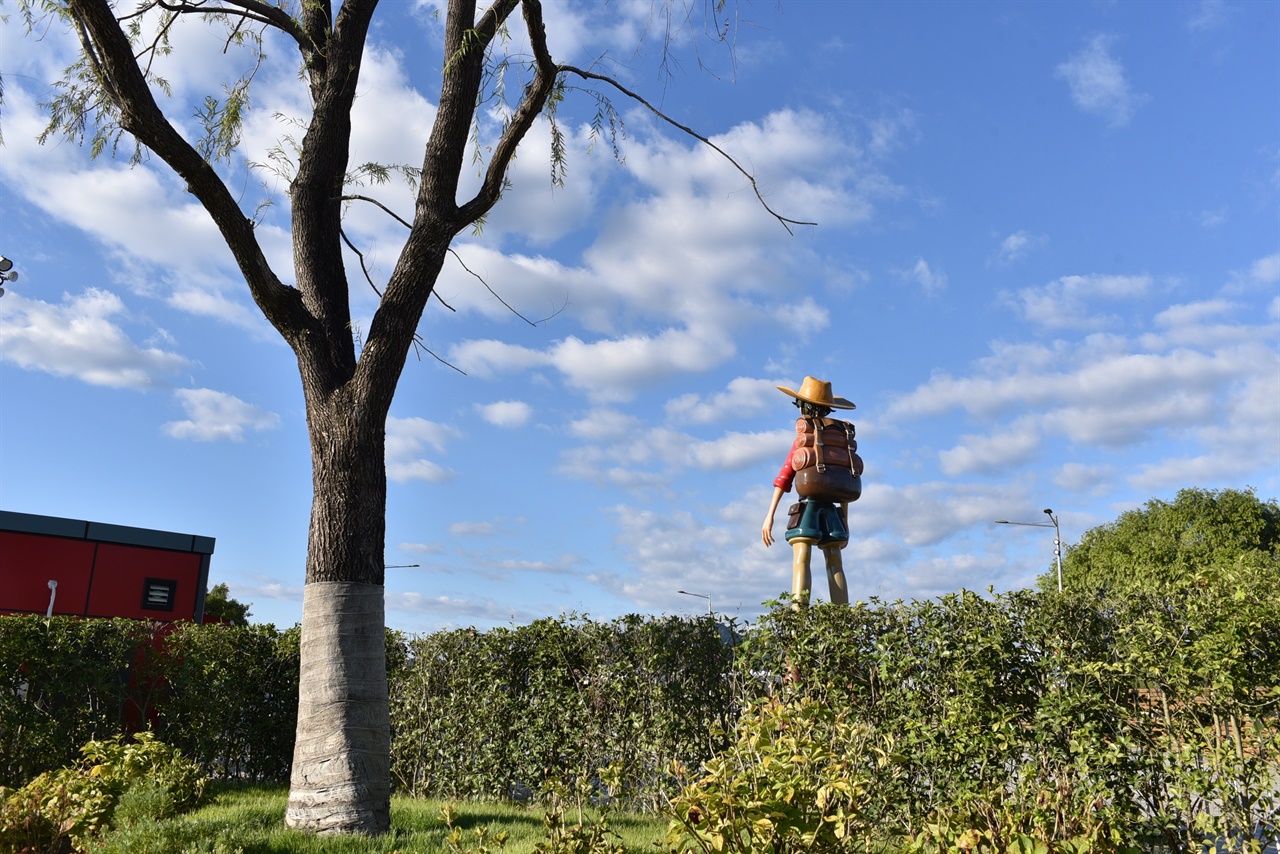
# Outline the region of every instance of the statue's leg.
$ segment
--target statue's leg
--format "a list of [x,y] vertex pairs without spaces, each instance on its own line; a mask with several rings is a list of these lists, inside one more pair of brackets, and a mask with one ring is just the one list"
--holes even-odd
[[841,548],[843,544],[823,546],[830,596],[830,601],[834,604],[848,604],[848,598],[847,583],[843,569]]
[[793,607],[798,608],[807,607],[812,586],[810,566],[810,560],[812,544],[811,540],[798,538],[792,540],[793,552],[793,584],[792,588],[793,602]]

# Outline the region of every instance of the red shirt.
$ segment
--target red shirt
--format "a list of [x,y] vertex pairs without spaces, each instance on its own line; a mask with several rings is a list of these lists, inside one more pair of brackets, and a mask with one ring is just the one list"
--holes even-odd
[[795,472],[792,465],[792,454],[794,449],[788,450],[786,459],[778,475],[773,482],[774,486],[782,489],[784,493],[790,492],[795,475]]

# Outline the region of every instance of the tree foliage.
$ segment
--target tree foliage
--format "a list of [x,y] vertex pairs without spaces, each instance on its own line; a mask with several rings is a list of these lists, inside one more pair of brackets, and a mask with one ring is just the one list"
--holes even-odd
[[224,623],[240,626],[247,626],[252,603],[242,603],[230,596],[228,585],[223,582],[209,589],[206,596],[204,613],[206,618],[213,617]]
[[[1117,520],[1089,530],[1064,556],[1063,588],[1078,591],[1107,591],[1120,595],[1136,591],[1170,592],[1190,585],[1225,585],[1239,572],[1260,572],[1269,576],[1280,591],[1280,503],[1259,500],[1253,490],[1224,489],[1220,491],[1190,488],[1179,491],[1173,503],[1152,498],[1143,508],[1125,512]],[[1039,578],[1041,589],[1049,590],[1057,582],[1050,573]]]

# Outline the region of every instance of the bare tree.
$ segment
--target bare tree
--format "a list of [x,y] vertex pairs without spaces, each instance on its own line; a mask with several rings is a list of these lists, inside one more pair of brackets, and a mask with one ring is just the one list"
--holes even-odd
[[[50,107],[49,134],[91,135],[94,154],[132,139],[137,157],[148,150],[175,171],[207,211],[230,249],[259,309],[295,352],[305,398],[314,487],[303,603],[300,702],[287,824],[320,832],[383,832],[389,827],[389,719],[384,643],[385,422],[403,366],[455,236],[483,219],[503,193],[511,160],[540,113],[552,117],[571,80],[610,87],[710,145],[604,74],[555,62],[549,52],[539,0],[498,0],[481,12],[473,0],[448,0],[438,111],[419,167],[404,169],[416,188],[412,217],[399,218],[408,234],[359,349],[353,339],[349,287],[343,259],[343,222],[352,122],[363,52],[378,0],[303,0],[140,0],[132,11],[116,10],[110,0],[19,0],[30,26],[49,16],[64,20],[80,39],[80,60],[68,70]],[[234,151],[256,64],[201,113],[207,136],[192,145],[180,134],[156,100],[165,87],[152,62],[169,49],[172,29],[188,20],[226,27],[228,43],[245,44],[260,64],[264,35],[274,29],[297,51],[313,108],[293,158],[290,179],[294,285],[285,284],[267,261],[253,224],[213,165]],[[504,73],[493,47],[518,9],[532,49],[525,84],[489,154],[479,187],[469,199],[458,200],[460,178],[469,161],[472,128],[495,74]],[[553,122],[553,175],[564,150]],[[687,10],[659,5],[667,25]],[[752,183],[754,179],[724,152],[716,149]],[[722,14],[721,0],[709,5],[713,17]],[[769,210],[785,227],[793,223]]]

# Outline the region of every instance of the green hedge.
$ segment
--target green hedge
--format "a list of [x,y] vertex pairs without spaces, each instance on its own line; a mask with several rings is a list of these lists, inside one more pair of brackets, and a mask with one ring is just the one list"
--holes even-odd
[[150,643],[151,629],[147,624],[126,620],[80,620],[58,617],[48,621],[38,617],[8,616],[0,619],[0,785],[20,787],[40,773],[77,762],[81,745],[92,740],[105,739],[120,732],[125,714],[130,668],[138,648]]
[[298,629],[279,632],[271,625],[237,627],[228,625],[154,624],[129,620],[88,620],[69,617],[6,616],[0,619],[0,785],[20,786],[40,773],[74,763],[81,745],[145,726],[153,727],[164,741],[178,747],[214,776],[265,781],[287,781],[296,721],[298,669]]
[[606,624],[579,618],[543,619],[526,626],[481,633],[468,629],[423,636],[408,642],[408,665],[392,684],[393,772],[399,785],[414,793],[439,797],[522,797],[540,790],[546,779],[590,776],[609,763],[621,763],[627,790],[651,800],[668,763],[676,758],[697,764],[724,744],[712,731],[731,725],[734,715],[731,676],[732,652],[709,617],[695,620],[629,616]]
[[147,675],[162,681],[154,707],[154,725],[161,739],[198,760],[206,773],[215,778],[261,781],[285,781],[289,777],[297,716],[300,630],[295,627],[280,633],[271,625],[181,624],[152,658]]
[[[954,594],[931,601],[772,609],[732,648],[709,619],[626,617],[606,624],[570,616],[484,632],[467,629],[408,638],[388,632],[394,776],[400,788],[423,796],[508,798],[535,794],[548,778],[588,779],[602,766],[618,762],[629,794],[652,807],[679,785],[667,770],[674,759],[693,769],[730,744],[740,708],[763,696],[826,703],[872,744],[892,746],[868,789],[874,822],[945,846],[973,831],[993,839],[1142,839],[1177,851],[1194,850],[1208,836],[1244,844],[1250,835],[1274,835],[1280,796],[1280,589],[1275,571],[1241,566],[1221,584],[1116,600],[1069,593]],[[0,784],[13,785],[74,760],[77,745],[120,732],[132,701],[164,741],[178,746],[214,776],[284,781],[290,764],[297,691],[297,631],[263,626],[179,626],[157,652],[146,623],[8,616],[0,620]]]
[[1263,574],[1236,578],[1229,593],[1190,586],[1174,595],[1107,601],[1091,597],[1023,592],[983,597],[967,591],[926,602],[815,607],[804,613],[781,607],[766,615],[740,651],[736,665],[742,673],[787,674],[783,696],[812,698],[852,713],[854,722],[870,728],[872,742],[892,744],[894,762],[884,765],[871,790],[882,806],[876,821],[911,835],[934,837],[944,848],[972,830],[1005,844],[1016,837],[1132,841],[1176,851],[1199,851],[1204,839],[1228,839],[1238,851],[1252,837],[1276,837],[1280,795],[1280,600],[1274,577]]

